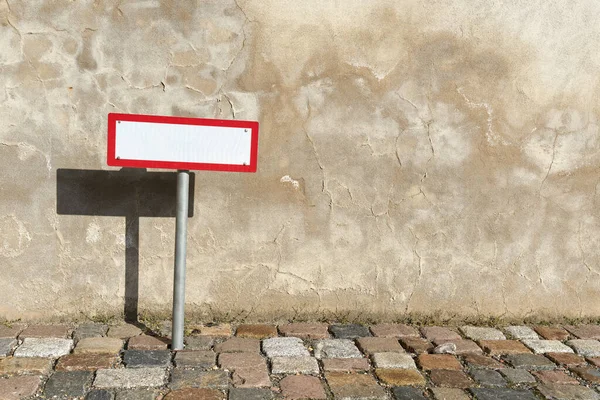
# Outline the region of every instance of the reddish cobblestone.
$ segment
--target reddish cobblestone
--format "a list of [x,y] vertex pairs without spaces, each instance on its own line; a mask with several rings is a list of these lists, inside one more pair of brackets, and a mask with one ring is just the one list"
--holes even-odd
[[421,328],[421,331],[426,338],[430,341],[443,342],[448,342],[454,340],[459,340],[463,338],[456,332],[448,328],[435,326],[431,326],[429,327],[425,327]]
[[280,325],[279,328],[280,333],[284,336],[293,337],[297,337],[303,339],[324,339],[329,338],[328,325],[319,323],[292,323],[290,324]]
[[468,366],[478,368],[498,369],[505,368],[505,365],[490,357],[474,354],[469,354],[464,356],[464,359]]
[[141,335],[130,338],[127,344],[127,350],[166,350],[168,347],[168,340],[151,336],[145,335]]
[[92,370],[111,368],[118,364],[119,358],[111,354],[70,354],[60,358],[55,368],[58,371],[94,371]]
[[234,353],[245,352],[260,353],[260,342],[258,339],[248,338],[242,338],[234,337],[216,345],[215,346],[215,352],[220,353]]
[[575,336],[580,339],[593,339],[597,340],[600,339],[600,326],[596,325],[581,325],[577,326],[566,326],[566,329]]
[[529,353],[532,352],[519,341],[515,340],[490,340],[488,341],[480,341],[479,343],[481,347],[483,347],[486,352],[491,355],[516,354]]
[[52,367],[51,360],[46,358],[9,357],[8,357],[0,359],[0,375],[25,374],[31,374],[35,373],[44,375],[48,373]]
[[369,370],[370,366],[368,359],[364,358],[332,358],[330,359],[322,359],[323,367],[326,372],[360,372]]
[[600,367],[600,357],[589,357],[585,359],[591,364],[597,367]]
[[452,355],[448,354],[422,354],[418,356],[417,361],[422,370],[428,370],[439,369],[458,370],[462,370],[462,366],[456,357]]
[[430,378],[433,383],[437,386],[443,387],[462,388],[467,388],[473,386],[474,384],[465,373],[461,371],[447,370],[430,370]]
[[274,325],[255,324],[253,325],[246,324],[238,326],[236,332],[236,336],[244,338],[250,338],[261,339],[273,337],[277,337],[277,327]]
[[563,341],[569,339],[569,333],[564,329],[560,327],[537,326],[533,329],[541,336],[547,340],[556,340]]
[[28,338],[66,338],[70,337],[71,329],[68,325],[30,325],[19,334],[19,339]]
[[560,366],[579,366],[586,365],[585,359],[581,356],[571,353],[546,353],[545,356],[552,360],[552,361]]
[[351,374],[335,372],[332,372],[325,375],[326,380],[335,398],[345,399],[346,398],[350,399],[354,398],[359,399],[363,398],[376,399],[387,399],[387,395],[385,391],[377,382],[372,375],[362,374]]
[[544,371],[535,371],[531,372],[541,383],[548,384],[571,384],[578,385],[579,383],[577,380],[563,371],[557,370],[546,370]]
[[234,370],[240,368],[248,368],[266,366],[266,361],[260,354],[256,353],[221,353],[218,357],[218,363],[221,368],[230,370]]
[[319,378],[310,376],[295,375],[293,376],[288,376],[282,379],[280,383],[281,391],[285,399],[293,400],[304,399],[326,399],[327,397],[322,384]]
[[580,377],[585,380],[594,384],[600,384],[600,370],[596,368],[586,367],[575,367],[570,370],[575,373]]
[[17,377],[11,377],[7,379],[0,379],[0,399],[5,400],[17,400],[25,398],[35,394],[39,387],[41,382],[39,377],[35,376],[19,376]]
[[107,336],[122,339],[128,339],[132,337],[140,335],[142,333],[141,329],[134,325],[130,324],[125,324],[121,325],[112,326],[108,329]]
[[363,337],[356,340],[359,347],[363,353],[368,354],[378,353],[383,352],[398,352],[403,353],[405,352],[403,348],[400,344],[397,339],[393,338],[377,337]]
[[433,350],[434,346],[429,341],[419,338],[406,337],[404,338],[400,338],[400,342],[405,349],[409,352],[416,353],[416,354],[427,353],[432,350]]
[[375,372],[378,378],[383,382],[389,385],[394,386],[421,386],[425,385],[426,381],[423,375],[418,371],[414,369],[376,369]]
[[89,338],[85,338],[79,341],[73,351],[74,353],[87,354],[93,353],[100,354],[105,353],[112,354],[116,354],[122,349],[123,345],[123,340],[118,338],[98,337],[91,337]]
[[0,339],[5,338],[15,338],[25,329],[25,325],[19,324],[14,324],[10,325],[0,325]]
[[401,324],[379,324],[370,327],[370,329],[374,336],[379,337],[393,337],[397,338],[404,337],[414,337],[418,338],[420,335],[417,329],[413,327]]

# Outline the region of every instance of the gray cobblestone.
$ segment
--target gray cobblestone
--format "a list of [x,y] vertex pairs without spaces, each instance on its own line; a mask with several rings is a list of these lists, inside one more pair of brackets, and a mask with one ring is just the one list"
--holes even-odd
[[319,359],[330,358],[363,358],[362,354],[356,346],[353,341],[346,339],[325,339],[317,342],[315,346],[315,357]]
[[93,373],[85,371],[59,371],[52,374],[45,385],[43,393],[46,398],[71,398],[84,396],[89,388],[93,378]]
[[262,345],[262,349],[269,358],[276,357],[299,357],[310,356],[309,352],[304,345],[301,339],[294,337],[280,337],[278,338],[272,338],[263,340]]
[[123,361],[127,368],[154,367],[168,367],[171,362],[171,352],[164,350],[126,350],[123,354]]
[[319,366],[317,360],[312,357],[275,357],[271,359],[272,367],[272,374],[319,374]]
[[6,356],[10,355],[16,346],[17,344],[17,340],[13,338],[0,338],[0,356]]
[[573,339],[575,340],[570,340],[565,343],[573,348],[579,355],[586,357],[596,357],[600,356],[600,342],[596,340],[588,339],[589,340],[583,339]]
[[123,369],[102,369],[97,371],[94,382],[94,386],[98,388],[126,388],[149,387],[162,387],[166,382],[166,370],[162,368],[127,368]]
[[14,357],[32,357],[55,358],[60,357],[69,353],[73,345],[73,340],[69,339],[55,338],[25,338],[23,342],[14,352]]

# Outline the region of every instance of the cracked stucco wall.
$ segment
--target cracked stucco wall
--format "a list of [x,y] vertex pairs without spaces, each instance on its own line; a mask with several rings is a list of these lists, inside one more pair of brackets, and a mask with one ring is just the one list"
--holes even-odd
[[[195,214],[189,225],[187,305],[190,312],[236,315],[242,312],[254,319],[353,311],[389,319],[408,313],[432,313],[440,310],[458,315],[551,316],[600,316],[600,286],[599,137],[600,5],[597,1],[400,0],[291,1],[287,0],[137,1],[0,0],[0,267],[0,316],[7,318],[50,318],[121,312],[125,285],[126,218],[57,214],[57,168],[106,169],[106,125],[108,112],[123,112],[259,120],[261,125],[258,174],[200,172],[196,174]],[[141,310],[170,310],[174,225],[172,218],[140,218],[139,269],[139,301]]]

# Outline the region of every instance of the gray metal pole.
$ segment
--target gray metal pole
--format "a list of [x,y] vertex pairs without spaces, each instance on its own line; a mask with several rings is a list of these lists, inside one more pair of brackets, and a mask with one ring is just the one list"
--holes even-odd
[[188,216],[189,186],[189,171],[185,170],[179,170],[177,174],[177,194],[176,225],[175,250],[174,282],[173,293],[172,339],[172,350],[182,350],[184,346],[183,342],[184,330],[185,287],[186,263],[187,220]]

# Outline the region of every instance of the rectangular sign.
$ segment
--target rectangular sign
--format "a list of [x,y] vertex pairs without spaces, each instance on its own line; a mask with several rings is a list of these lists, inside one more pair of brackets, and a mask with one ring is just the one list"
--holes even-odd
[[140,168],[157,168],[187,170],[208,170],[242,172],[257,172],[258,122],[250,121],[206,119],[130,114],[121,114],[109,113],[108,118],[108,155],[107,162],[109,166],[116,166]]

